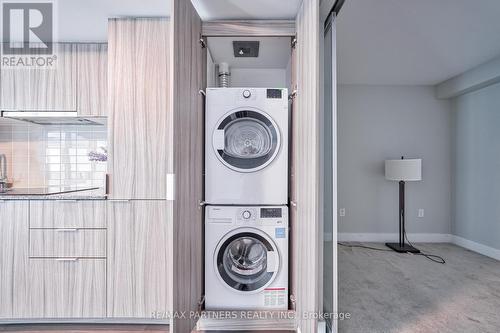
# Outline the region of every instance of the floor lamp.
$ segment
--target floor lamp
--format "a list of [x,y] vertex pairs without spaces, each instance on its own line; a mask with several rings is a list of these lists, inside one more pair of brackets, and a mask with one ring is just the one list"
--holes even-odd
[[414,247],[408,244],[405,244],[405,184],[406,181],[419,181],[422,179],[421,174],[422,159],[405,159],[402,156],[400,160],[385,160],[385,176],[387,180],[395,181],[399,181],[399,243],[386,243],[385,245],[397,252],[402,253],[410,252],[411,253],[419,253],[420,251]]

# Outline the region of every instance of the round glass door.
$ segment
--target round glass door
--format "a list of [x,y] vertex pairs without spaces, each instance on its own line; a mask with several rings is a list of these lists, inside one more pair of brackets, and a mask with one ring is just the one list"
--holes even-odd
[[259,170],[267,166],[276,156],[279,150],[280,142],[280,136],[278,128],[272,119],[264,113],[250,110],[242,110],[231,113],[223,118],[218,125],[214,134],[214,146],[217,156],[222,163],[234,170],[244,172],[251,172]]
[[246,292],[256,291],[263,288],[272,282],[277,272],[277,268],[279,264],[276,259],[277,257],[277,251],[268,239],[254,232],[240,232],[226,238],[216,252],[216,269],[221,279],[230,287],[236,290]]

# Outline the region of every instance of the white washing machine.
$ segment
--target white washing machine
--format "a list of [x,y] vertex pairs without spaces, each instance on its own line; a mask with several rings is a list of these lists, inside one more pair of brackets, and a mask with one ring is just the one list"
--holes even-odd
[[288,208],[284,206],[207,206],[205,224],[205,306],[207,310],[265,310],[272,309],[286,310],[288,305]]
[[205,180],[205,201],[209,204],[270,205],[282,205],[287,204],[288,194],[288,128],[289,118],[287,89],[249,88],[208,88],[206,97]]

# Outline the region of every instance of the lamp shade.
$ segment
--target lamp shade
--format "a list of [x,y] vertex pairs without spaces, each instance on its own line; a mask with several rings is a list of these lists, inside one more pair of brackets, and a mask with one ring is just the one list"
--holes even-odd
[[387,180],[400,181],[418,181],[422,180],[422,159],[400,159],[396,160],[385,160],[385,177]]

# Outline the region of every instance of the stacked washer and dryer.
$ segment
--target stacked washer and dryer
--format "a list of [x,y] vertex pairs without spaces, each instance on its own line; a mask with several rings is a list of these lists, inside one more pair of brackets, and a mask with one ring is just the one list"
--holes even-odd
[[206,93],[205,164],[205,200],[207,204],[205,214],[205,306],[207,310],[286,310],[288,306],[288,181],[288,94],[286,89],[248,88],[208,88]]

